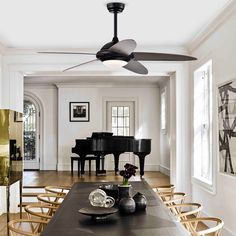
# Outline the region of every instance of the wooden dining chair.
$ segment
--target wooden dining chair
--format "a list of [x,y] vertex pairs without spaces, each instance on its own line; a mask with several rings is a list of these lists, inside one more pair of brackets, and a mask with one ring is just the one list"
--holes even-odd
[[[205,236],[209,235],[214,236],[219,236],[220,234],[220,232],[223,227],[224,223],[221,219],[212,217],[203,217],[201,218],[195,218],[184,220],[181,221],[181,222],[191,234],[193,236]],[[206,228],[207,229],[201,229],[203,228],[198,226],[201,224],[207,225],[210,224],[214,224],[214,226]]]
[[168,185],[159,186],[152,189],[156,192],[156,193],[160,195],[160,194],[164,194],[173,193],[175,188],[176,187],[172,184]]
[[197,203],[184,203],[180,204],[176,204],[168,206],[168,207],[171,211],[180,221],[182,220],[186,220],[190,218],[195,218],[199,216],[200,212],[202,209],[203,208],[201,204]]
[[48,204],[44,204],[38,203],[39,204],[34,204],[28,205],[24,208],[26,212],[29,219],[32,219],[32,217],[38,217],[40,220],[48,222],[52,217],[54,215],[57,208],[57,207]]
[[175,204],[179,204],[183,203],[186,197],[186,194],[182,192],[175,192],[173,193],[167,193],[159,195],[159,197],[163,202],[166,206],[170,206]]
[[45,193],[43,194],[39,194],[37,197],[38,201],[41,202],[46,203],[44,204],[49,204],[55,207],[59,207],[62,202],[64,199],[65,195],[60,195],[53,193]]
[[65,195],[70,191],[71,187],[69,186],[46,186],[45,189],[46,193],[54,193],[60,195]]
[[8,223],[8,225],[10,236],[17,236],[21,235],[26,236],[39,236],[43,230],[47,223],[45,221],[28,219],[20,219],[18,220],[13,220]]

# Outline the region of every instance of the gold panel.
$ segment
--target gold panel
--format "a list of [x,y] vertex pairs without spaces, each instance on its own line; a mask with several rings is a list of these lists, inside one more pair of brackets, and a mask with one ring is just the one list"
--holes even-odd
[[6,109],[0,109],[0,186],[4,186],[9,185],[17,181],[22,178],[22,171],[23,167],[22,162],[23,156],[22,158],[23,152],[23,122],[18,117],[22,117],[22,113],[20,116],[19,113]]

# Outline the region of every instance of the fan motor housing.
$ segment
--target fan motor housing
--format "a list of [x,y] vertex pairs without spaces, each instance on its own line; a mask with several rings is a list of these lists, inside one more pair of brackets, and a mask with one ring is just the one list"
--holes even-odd
[[110,13],[119,13],[123,12],[124,8],[125,8],[125,4],[124,3],[116,2],[112,2],[107,4],[107,8]]
[[97,59],[102,60],[100,61],[113,60],[120,60],[127,61],[127,62],[134,57],[133,56],[131,53],[129,56],[127,56],[123,55],[115,52],[113,52],[109,50],[100,50],[96,55]]

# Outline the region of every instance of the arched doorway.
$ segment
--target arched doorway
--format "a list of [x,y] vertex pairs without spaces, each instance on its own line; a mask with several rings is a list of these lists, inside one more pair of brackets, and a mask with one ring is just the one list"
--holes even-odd
[[39,126],[40,128],[40,121],[39,117],[40,115],[39,106],[36,101],[35,101],[31,98],[27,96],[25,96],[24,101],[24,169],[27,170],[39,170],[40,168],[40,151],[39,153],[40,148],[39,147],[40,131]]

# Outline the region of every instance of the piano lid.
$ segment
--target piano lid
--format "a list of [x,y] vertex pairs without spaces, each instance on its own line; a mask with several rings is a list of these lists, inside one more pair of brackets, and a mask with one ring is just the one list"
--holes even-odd
[[111,132],[93,132],[91,138],[97,138],[106,137],[110,137],[114,134]]

